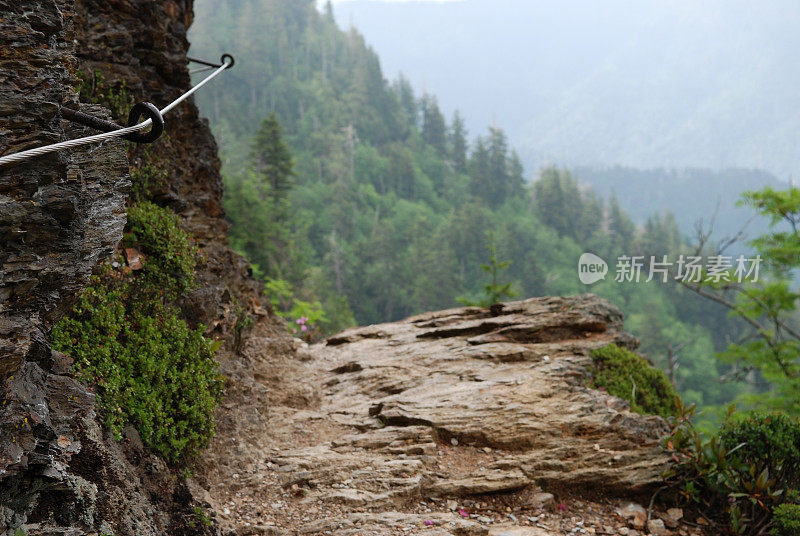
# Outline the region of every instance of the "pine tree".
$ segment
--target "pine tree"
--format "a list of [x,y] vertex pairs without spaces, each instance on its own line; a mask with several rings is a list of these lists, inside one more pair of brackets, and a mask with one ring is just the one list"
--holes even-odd
[[608,217],[608,227],[612,242],[613,252],[617,254],[621,253],[632,254],[625,251],[625,248],[630,246],[633,240],[635,232],[635,225],[620,207],[616,195],[613,194],[609,202]]
[[509,192],[509,177],[507,161],[508,154],[508,149],[506,135],[501,129],[494,127],[490,127],[489,144],[489,158],[490,174],[489,203],[493,206],[501,205],[506,199]]
[[669,252],[678,251],[682,242],[680,232],[673,214],[668,212],[663,215],[658,213],[647,218],[642,235],[638,241],[638,249],[646,258],[652,255],[658,256],[666,254]]
[[251,144],[251,169],[227,181],[228,217],[232,221],[231,240],[235,247],[246,254],[265,277],[287,279],[294,283],[302,279],[304,263],[295,245],[290,224],[290,207],[288,194],[294,183],[292,157],[281,135],[281,127],[273,113],[262,122]]
[[481,269],[490,276],[491,280],[483,286],[483,296],[477,300],[473,300],[469,298],[461,297],[457,298],[458,301],[466,305],[488,308],[498,303],[505,297],[513,297],[517,295],[512,288],[512,282],[500,282],[500,272],[508,268],[512,261],[508,260],[504,261],[497,261],[494,233],[490,231],[489,236],[489,263],[480,265]]
[[407,78],[401,73],[394,84],[394,90],[400,103],[402,109],[404,113],[404,123],[407,128],[417,128],[418,122],[419,108],[411,85]]
[[508,163],[508,174],[509,178],[508,187],[508,196],[517,196],[521,194],[525,184],[524,173],[524,168],[520,158],[516,150],[512,150]]
[[560,236],[571,236],[574,232],[574,220],[580,216],[580,211],[575,212],[570,205],[570,186],[558,169],[552,166],[541,170],[540,177],[533,185],[534,193],[534,204],[537,209],[542,222],[556,230]]
[[471,155],[469,163],[470,187],[470,191],[473,196],[487,203],[491,196],[491,177],[490,154],[485,141],[482,137],[478,137],[475,143],[475,147]]
[[596,232],[602,229],[604,216],[602,203],[591,189],[585,192],[581,192],[582,208],[578,222],[578,232],[577,237],[580,242],[585,244],[594,236]]
[[253,170],[260,179],[262,184],[267,190],[267,195],[276,201],[285,199],[293,184],[293,162],[288,147],[282,138],[281,127],[274,113],[262,121],[261,125],[253,140],[251,151]]
[[449,133],[449,138],[450,158],[453,163],[455,171],[459,173],[467,173],[467,132],[460,114],[457,110],[454,114]]
[[416,190],[416,176],[412,154],[404,147],[400,145],[392,145],[388,150],[389,166],[387,172],[387,181],[390,189],[402,197],[407,198],[413,198]]
[[422,98],[423,125],[422,126],[422,137],[424,141],[435,148],[440,155],[446,155],[446,128],[444,118],[439,108],[435,97],[427,95]]

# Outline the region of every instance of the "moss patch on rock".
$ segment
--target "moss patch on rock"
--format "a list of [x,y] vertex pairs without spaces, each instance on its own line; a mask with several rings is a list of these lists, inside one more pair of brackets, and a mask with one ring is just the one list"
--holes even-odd
[[144,201],[129,208],[124,244],[140,258],[135,264],[120,258],[100,266],[73,311],[55,326],[52,337],[54,347],[73,357],[77,377],[97,387],[98,401],[107,426],[118,438],[126,425],[133,424],[142,438],[154,451],[173,463],[185,461],[197,455],[207,444],[214,432],[214,413],[222,391],[223,381],[214,358],[216,344],[204,337],[204,326],[191,329],[181,317],[175,301],[195,288],[194,273],[198,250],[188,235],[180,228],[177,216],[169,210]]
[[591,352],[595,367],[591,388],[604,389],[610,394],[626,400],[630,403],[632,411],[643,414],[655,414],[666,418],[675,415],[678,409],[678,394],[663,372],[651,366],[644,358],[624,348],[612,344]]

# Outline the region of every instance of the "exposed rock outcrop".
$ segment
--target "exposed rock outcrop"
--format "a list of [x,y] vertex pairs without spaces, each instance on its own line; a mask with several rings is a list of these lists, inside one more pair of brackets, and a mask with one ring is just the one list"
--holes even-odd
[[[219,359],[226,362],[243,334],[233,326],[242,315],[253,314],[264,329],[282,333],[259,300],[259,286],[248,274],[247,263],[228,249],[221,201],[222,189],[215,141],[191,100],[169,113],[164,136],[147,149],[116,141],[55,153],[0,169],[0,523],[0,533],[25,523],[28,534],[105,532],[121,536],[210,531],[204,524],[193,528],[192,495],[175,473],[144,449],[132,428],[121,443],[112,439],[98,422],[91,390],[71,377],[71,365],[66,357],[51,350],[46,337],[55,322],[69,309],[85,286],[93,268],[117,248],[125,222],[125,201],[130,189],[129,166],[138,164],[145,151],[167,171],[167,180],[155,197],[158,202],[174,209],[197,240],[206,261],[198,269],[199,288],[182,303],[185,319],[192,325],[205,323],[209,335],[222,343]],[[89,130],[60,120],[60,104],[124,122],[124,117],[111,117],[107,109],[78,102],[79,73],[101,72],[110,88],[124,82],[130,96],[162,106],[190,87],[186,56],[186,30],[192,19],[192,1],[118,0],[43,0],[0,1],[0,151],[5,154],[89,134]]]
[[[636,341],[622,331],[622,316],[616,308],[592,295],[562,298],[540,298],[506,304],[497,314],[478,308],[464,308],[420,315],[400,322],[348,330],[308,349],[299,343],[296,360],[275,358],[274,343],[265,338],[249,340],[243,353],[250,357],[257,386],[247,393],[260,416],[260,425],[243,413],[244,399],[228,408],[230,427],[224,435],[243,439],[214,443],[199,482],[208,488],[208,502],[222,524],[242,534],[393,534],[402,529],[404,534],[550,534],[528,519],[535,509],[553,505],[553,495],[619,497],[653,489],[668,460],[657,444],[668,428],[662,418],[632,413],[625,401],[589,387],[592,360],[588,351],[612,343],[632,347]],[[488,516],[452,511],[446,505],[501,501],[504,526]]]
[[[122,141],[110,141],[102,145],[53,154],[0,169],[0,365],[0,530],[23,522],[42,492],[57,483],[68,493],[92,493],[89,483],[69,473],[69,457],[81,450],[78,428],[94,419],[93,396],[87,388],[69,376],[70,364],[66,357],[50,350],[45,333],[73,303],[98,261],[110,255],[120,240],[125,220],[125,199],[129,187],[128,164]],[[0,145],[4,152],[13,152],[87,134],[87,129],[60,121],[59,106],[63,105],[101,115],[108,113],[98,107],[81,106],[73,89],[75,64],[72,20],[61,1],[0,2]]]

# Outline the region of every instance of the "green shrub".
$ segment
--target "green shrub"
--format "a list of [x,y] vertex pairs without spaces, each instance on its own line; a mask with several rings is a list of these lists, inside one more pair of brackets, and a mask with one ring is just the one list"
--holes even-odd
[[592,384],[592,388],[604,388],[607,392],[630,402],[632,411],[640,413],[661,415],[665,418],[676,415],[678,395],[666,376],[662,371],[653,367],[642,357],[626,349],[612,344],[591,352],[595,367]]
[[779,536],[800,534],[797,529],[800,519],[796,505],[799,501],[800,473],[800,423],[797,419],[778,413],[755,412],[745,417],[734,417],[732,408],[718,434],[708,439],[702,438],[690,421],[692,410],[686,411],[676,420],[671,434],[665,443],[677,464],[665,474],[667,483],[678,489],[678,495],[690,501],[703,505],[705,511],[722,513],[727,517],[721,519],[733,533],[751,536],[763,534],[772,526],[772,534]]
[[198,506],[194,506],[192,510],[192,516],[187,523],[189,527],[193,528],[198,527],[211,527],[213,523],[206,513],[202,507]]
[[131,271],[123,262],[101,265],[72,312],[55,326],[52,336],[54,347],[72,356],[78,378],[97,386],[98,402],[108,427],[118,438],[126,424],[135,425],[145,443],[171,462],[187,461],[206,446],[214,431],[214,414],[223,386],[214,358],[215,344],[203,337],[203,325],[191,330],[179,316],[179,311],[172,301],[194,287],[194,269],[197,250],[185,232],[180,229],[176,216],[168,210],[149,203],[131,206],[125,240],[127,246],[137,248],[146,255],[143,270]]
[[777,412],[755,412],[743,418],[728,420],[723,426],[719,435],[723,446],[740,462],[754,466],[753,471],[758,474],[765,471],[786,489],[800,490],[800,424],[796,418]]
[[294,290],[289,282],[281,279],[267,279],[265,285],[265,291],[268,296],[276,314],[287,320],[287,330],[293,335],[309,342],[318,341],[322,335],[319,325],[329,322],[321,303],[317,300],[313,302],[301,300],[294,295]]
[[127,230],[124,239],[125,245],[137,247],[150,258],[145,264],[142,284],[163,293],[165,299],[173,299],[194,289],[195,285],[194,272],[197,259],[197,248],[188,234],[181,229],[177,216],[169,210],[160,207],[150,202],[140,202],[129,207]]
[[773,526],[770,534],[773,536],[795,536],[800,535],[800,505],[796,504],[785,503],[777,506],[773,509]]

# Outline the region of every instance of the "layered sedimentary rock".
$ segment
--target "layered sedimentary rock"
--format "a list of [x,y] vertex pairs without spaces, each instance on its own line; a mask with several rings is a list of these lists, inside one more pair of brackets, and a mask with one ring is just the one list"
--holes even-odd
[[[588,350],[612,343],[625,344],[632,340],[622,332],[622,317],[612,306],[593,296],[574,298],[546,298],[508,304],[498,316],[482,309],[461,309],[421,315],[402,322],[346,331],[313,350],[313,357],[328,371],[322,379],[326,411],[338,422],[361,431],[308,451],[314,462],[303,469],[310,483],[320,479],[311,494],[327,492],[325,484],[350,480],[354,491],[372,494],[371,500],[386,495],[383,484],[405,472],[419,476],[416,491],[427,497],[514,490],[536,483],[591,487],[598,486],[611,491],[628,491],[657,483],[666,460],[657,443],[668,430],[662,418],[631,413],[625,402],[588,386],[592,361]],[[485,463],[462,475],[442,475],[425,468],[424,455],[433,453],[439,443],[489,448]],[[330,476],[325,468],[340,466],[324,459],[362,458],[361,447],[369,446],[373,465],[383,467],[362,479],[335,469]],[[303,465],[303,450],[285,455],[278,463]],[[395,458],[402,452],[413,455],[400,462]]]
[[[632,413],[627,402],[591,388],[592,349],[614,343],[632,348],[636,342],[622,330],[622,316],[616,308],[593,295],[560,298],[539,298],[506,304],[502,309],[463,308],[419,315],[400,322],[350,329],[310,348],[298,343],[295,359],[276,357],[275,343],[267,337],[249,339],[245,347],[255,381],[228,410],[224,434],[237,440],[216,442],[207,456],[202,481],[207,487],[209,505],[220,523],[241,533],[296,534],[443,534],[547,534],[519,514],[553,499],[548,493],[614,498],[644,492],[657,486],[668,459],[658,445],[668,428],[662,417]],[[460,515],[444,505],[490,501],[500,497],[518,523],[499,528],[482,515]]]
[[[129,187],[127,158],[122,142],[115,140],[101,145],[54,153],[0,168],[0,316],[0,373],[5,374],[17,368],[32,345],[35,332],[50,324],[68,309],[98,261],[111,253],[120,239],[125,220],[124,202]],[[31,2],[0,2],[3,17],[0,21],[0,146],[5,154],[88,134],[88,130],[61,121],[59,106],[79,108],[74,90],[76,83],[72,22],[62,11],[63,5],[55,1]],[[82,110],[102,114],[102,110],[84,106]]]

